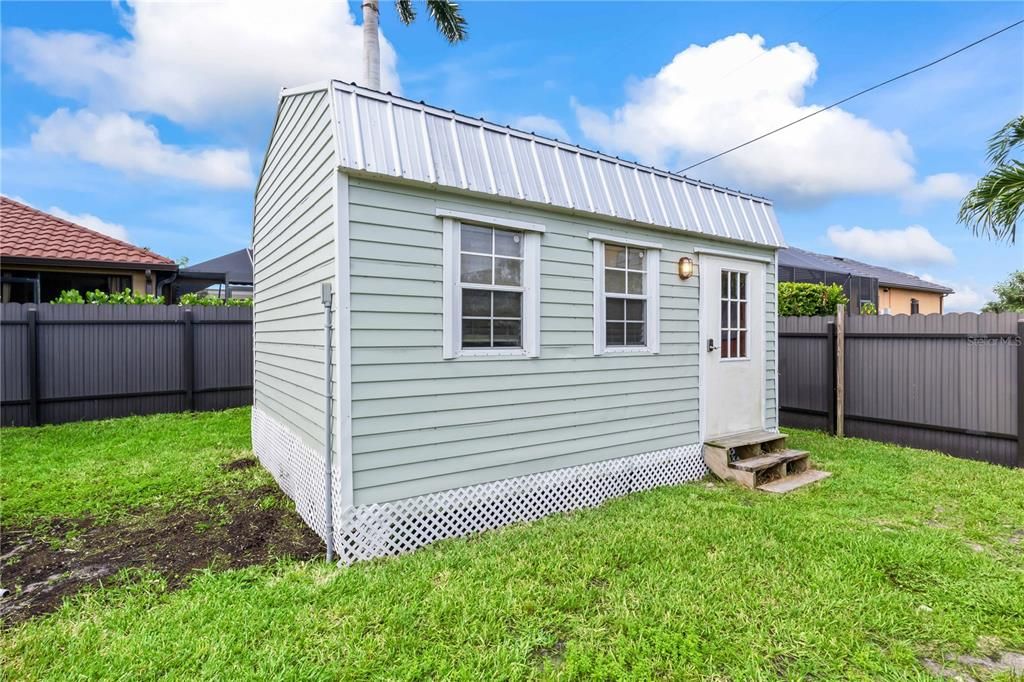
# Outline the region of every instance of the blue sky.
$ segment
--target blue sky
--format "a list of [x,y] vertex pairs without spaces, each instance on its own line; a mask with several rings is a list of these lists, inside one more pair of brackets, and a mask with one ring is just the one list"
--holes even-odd
[[[20,2],[2,4],[2,192],[168,255],[200,261],[248,244],[253,184],[272,123],[278,88],[332,77],[359,80],[361,47],[356,5],[130,5]],[[1020,3],[465,3],[471,40],[457,47],[446,46],[423,16],[414,27],[402,27],[385,1],[382,12],[384,83],[403,95],[675,170],[897,73],[920,65],[1024,16]],[[792,245],[887,265],[947,283],[959,291],[950,308],[974,309],[988,297],[992,285],[1024,264],[1024,249],[977,239],[955,222],[959,196],[984,169],[985,139],[1024,109],[1024,26],[932,68],[688,174],[774,198],[786,239]]]

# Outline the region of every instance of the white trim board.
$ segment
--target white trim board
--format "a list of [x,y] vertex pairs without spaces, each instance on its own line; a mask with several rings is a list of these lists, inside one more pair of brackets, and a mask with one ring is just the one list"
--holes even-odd
[[695,247],[693,250],[694,254],[705,255],[751,261],[768,264],[774,263],[775,259],[768,257],[749,254],[739,253],[723,250],[711,249],[703,247]]
[[459,221],[493,227],[505,227],[513,229],[544,233],[546,229],[544,225],[510,218],[499,217],[441,208],[435,210],[435,216],[442,218],[451,218]]
[[605,234],[601,233],[588,233],[588,240],[614,243],[643,248],[660,250],[665,249],[661,243],[652,242],[625,237]]

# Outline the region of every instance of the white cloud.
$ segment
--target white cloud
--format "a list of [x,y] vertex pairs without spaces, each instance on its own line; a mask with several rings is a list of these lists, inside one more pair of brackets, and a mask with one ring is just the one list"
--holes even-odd
[[[128,38],[118,39],[102,34],[58,31],[40,32],[22,28],[7,30],[5,52],[17,73],[59,95],[85,99],[93,108],[151,112],[185,124],[227,118],[250,111],[255,105],[272,103],[280,88],[333,78],[363,81],[361,27],[356,25],[346,2],[276,2],[144,3],[131,1],[126,7],[118,6]],[[385,90],[399,90],[395,53],[388,41],[381,39],[382,84]]]
[[952,263],[956,260],[953,251],[935,238],[928,229],[920,225],[912,225],[902,229],[886,229],[874,230],[856,226],[848,228],[836,225],[827,228],[828,239],[845,255],[872,262],[912,264]]
[[921,279],[948,287],[954,290],[954,294],[946,295],[943,305],[944,312],[978,312],[985,303],[994,299],[995,297],[991,289],[977,288],[968,283],[945,280],[941,280],[926,273],[918,274]]
[[106,221],[90,213],[74,214],[52,205],[47,212],[62,219],[72,222],[90,229],[123,241],[129,241],[128,231],[123,225]]
[[253,179],[248,151],[243,149],[225,149],[217,148],[190,150],[161,142],[156,128],[125,113],[98,114],[85,110],[73,112],[62,108],[43,120],[31,138],[33,147],[36,151],[73,155],[83,160],[127,172],[174,178],[218,188],[242,188],[252,186]]
[[[815,81],[818,64],[815,54],[797,42],[766,48],[764,38],[740,33],[703,46],[691,45],[653,76],[634,82],[627,89],[627,102],[610,115],[575,103],[578,122],[585,135],[607,150],[635,155],[645,162],[673,169],[722,151],[822,108],[805,102],[805,92]],[[884,130],[838,107],[694,170],[695,174],[713,173],[741,186],[773,195],[801,199],[819,199],[842,193],[878,193],[904,190],[914,182],[913,151],[903,132]]]
[[541,115],[527,115],[515,119],[511,125],[515,128],[564,141],[569,141],[569,134],[561,124],[555,119]]
[[925,177],[922,181],[911,186],[904,192],[904,200],[907,207],[913,210],[919,210],[932,201],[953,200],[961,200],[973,188],[974,182],[971,178],[965,175],[953,173],[940,173]]

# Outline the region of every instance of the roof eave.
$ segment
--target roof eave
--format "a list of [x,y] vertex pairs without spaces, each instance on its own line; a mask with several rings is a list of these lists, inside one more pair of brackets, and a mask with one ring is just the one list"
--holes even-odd
[[73,269],[82,268],[95,268],[142,271],[146,270],[177,271],[179,266],[174,263],[134,263],[87,260],[55,258],[47,258],[16,256],[6,256],[0,255],[0,267],[19,266],[43,266]]

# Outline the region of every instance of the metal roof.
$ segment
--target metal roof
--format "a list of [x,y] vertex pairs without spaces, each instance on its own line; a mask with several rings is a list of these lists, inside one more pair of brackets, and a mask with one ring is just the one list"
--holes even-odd
[[[504,198],[560,207],[565,209],[773,247],[785,246],[772,206],[768,200],[641,165],[565,143],[342,82],[331,81],[340,167],[437,185]],[[327,84],[282,91],[282,96],[327,88]]]
[[181,269],[180,273],[184,274],[213,275],[219,275],[218,281],[225,281],[238,284],[253,284],[253,267],[252,252],[251,248],[245,248]]
[[916,276],[887,268],[871,265],[847,258],[815,253],[794,247],[790,247],[780,251],[778,257],[779,266],[785,266],[847,274],[877,279],[880,285],[894,287],[951,294],[955,291],[945,286],[924,280]]

